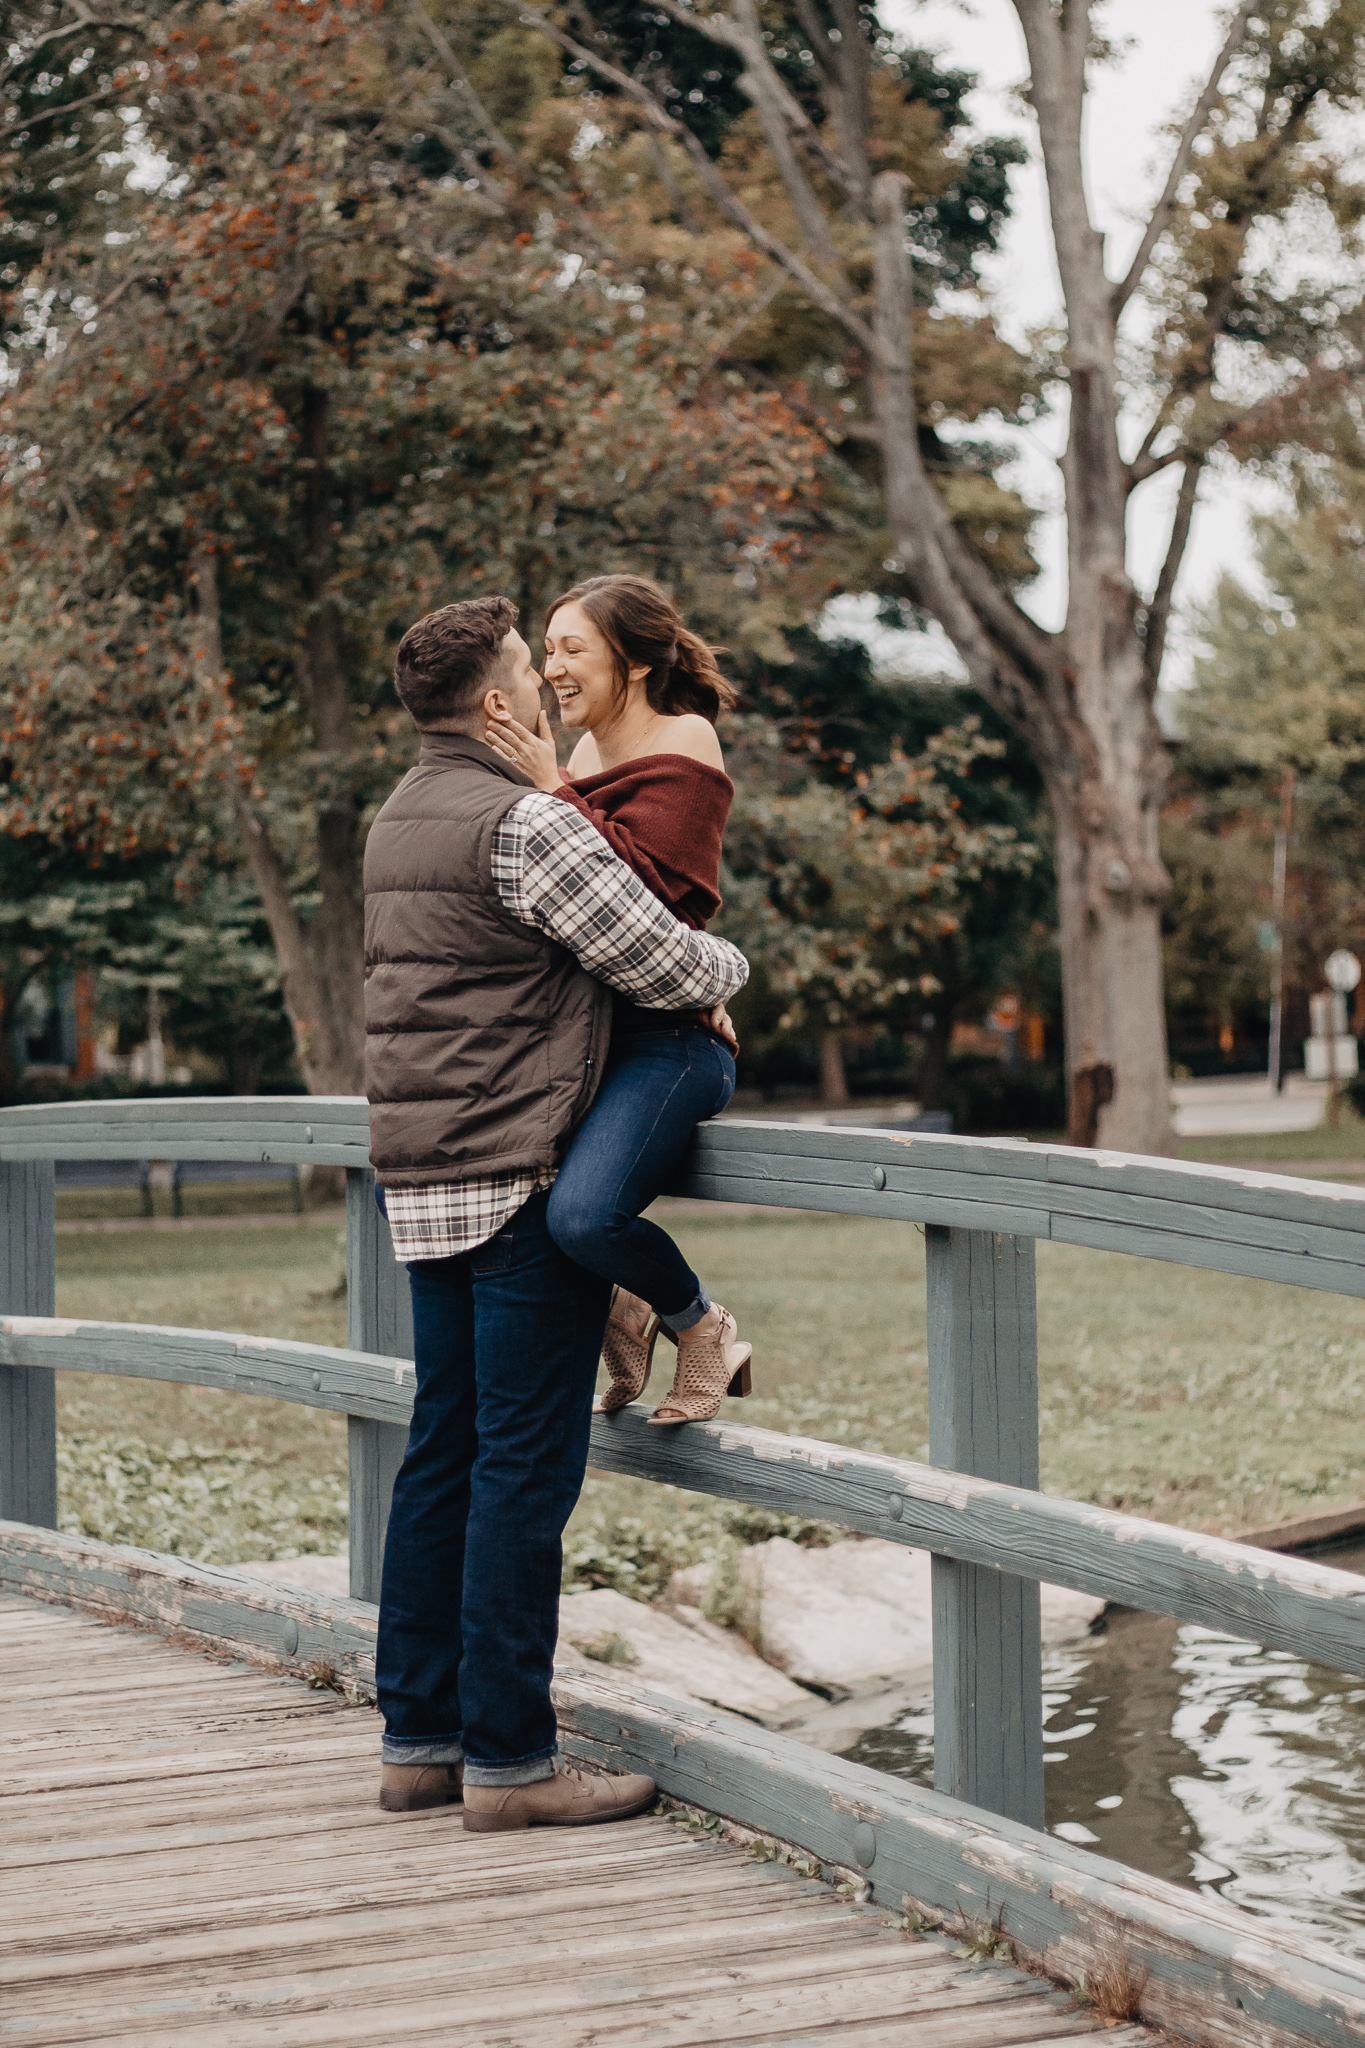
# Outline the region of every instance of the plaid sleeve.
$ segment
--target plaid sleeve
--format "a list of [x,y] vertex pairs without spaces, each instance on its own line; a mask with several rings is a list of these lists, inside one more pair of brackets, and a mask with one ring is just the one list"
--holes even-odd
[[543,931],[568,948],[591,974],[646,1008],[710,1007],[731,997],[748,979],[748,962],[730,942],[686,927],[667,910],[574,808],[546,792],[532,792],[512,806],[498,826],[492,848],[492,873],[502,901],[514,917]]

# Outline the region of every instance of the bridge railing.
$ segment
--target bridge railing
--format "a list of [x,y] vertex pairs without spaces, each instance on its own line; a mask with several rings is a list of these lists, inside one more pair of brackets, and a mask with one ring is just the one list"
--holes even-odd
[[[1039,1237],[1365,1296],[1365,1191],[1245,1172],[1016,1142],[725,1120],[700,1129],[681,1195],[861,1215],[926,1226],[930,1463],[918,1463],[721,1421],[663,1433],[645,1426],[643,1408],[594,1421],[594,1466],[816,1518],[932,1552],[936,1789],[1036,1829],[1043,1827],[1040,1580],[1233,1633],[1365,1677],[1365,1584],[1354,1575],[1039,1492],[1035,1242]],[[366,1103],[352,1098],[234,1099],[63,1105],[0,1110],[0,1518],[56,1527],[56,1367],[186,1382],[333,1409],[349,1416],[351,1597],[376,1600],[387,1507],[413,1401],[408,1291],[373,1199]],[[53,1161],[124,1157],[329,1165],[347,1168],[348,1347],[194,1330],[54,1319]]]

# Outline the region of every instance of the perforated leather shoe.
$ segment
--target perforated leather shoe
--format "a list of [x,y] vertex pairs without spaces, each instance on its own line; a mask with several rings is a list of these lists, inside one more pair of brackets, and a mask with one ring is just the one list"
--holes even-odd
[[384,1763],[381,1767],[380,1807],[387,1812],[413,1812],[459,1803],[462,1796],[462,1765],[399,1765]]
[[580,1826],[606,1823],[633,1817],[651,1805],[658,1791],[653,1780],[644,1774],[608,1775],[587,1771],[558,1759],[554,1776],[528,1783],[508,1786],[466,1786],[464,1798],[464,1830],[475,1832],[515,1831],[535,1826]]

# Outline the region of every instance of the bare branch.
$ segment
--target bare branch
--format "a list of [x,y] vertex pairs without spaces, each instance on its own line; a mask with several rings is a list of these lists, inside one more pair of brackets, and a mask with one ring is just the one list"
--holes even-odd
[[863,13],[858,0],[833,0],[835,17],[840,33],[837,56],[841,97],[841,130],[845,149],[855,170],[863,208],[870,208],[871,176],[867,146],[870,129],[870,105],[866,35]]
[[775,69],[768,54],[752,0],[734,0],[738,21],[716,14],[700,16],[680,0],[656,0],[673,19],[742,56],[753,78],[743,77],[738,82],[757,107],[759,100],[752,86],[758,87],[812,160],[832,178],[865,213],[866,209],[865,189],[852,169],[826,147],[816,128]]
[[10,62],[0,67],[0,85],[4,84],[29,61],[41,49],[51,42],[95,30],[139,31],[146,27],[145,19],[139,17],[129,20],[101,18],[80,6],[75,20],[45,32],[17,50]]
[[841,82],[835,47],[830,41],[813,0],[796,0],[796,13],[817,64],[827,83],[837,89]]
[[751,66],[742,73],[739,82],[756,110],[784,188],[812,256],[826,272],[847,283],[835,248],[826,213],[805,175],[796,154],[779,104],[769,90],[766,77]]
[[517,152],[500,131],[466,73],[448,39],[420,5],[413,8],[414,16],[426,33],[446,66],[459,93],[497,151],[514,165],[519,163]]
[[547,18],[523,6],[520,0],[499,0],[524,25],[534,27],[614,85],[641,110],[648,124],[682,144],[718,207],[761,253],[776,261],[818,307],[845,330],[870,357],[877,353],[874,337],[866,322],[837,293],[762,225],[736,197],[693,133],[664,108],[648,89],[574,39]]
[[973,683],[1014,720],[1022,723],[1042,681],[1049,654],[1049,637],[1013,604],[956,531],[921,459],[914,394],[912,347],[913,292],[904,221],[909,180],[901,173],[885,172],[873,182],[876,342],[871,381],[875,416],[882,439],[885,492],[892,531],[912,594],[944,627],[966,664]]
[[1203,461],[1201,456],[1191,454],[1184,457],[1184,469],[1167,550],[1153,598],[1146,615],[1143,668],[1148,694],[1154,696],[1158,687],[1165,649],[1174,590],[1189,538]]
[[1242,44],[1255,0],[1243,0],[1237,11],[1202,92],[1183,127],[1160,199],[1155,207],[1124,279],[1113,287],[1112,307],[1116,320],[1140,282],[1155,247],[1172,219],[1180,185],[1192,159],[1194,147],[1218,98],[1226,70]]
[[117,96],[116,89],[112,85],[82,99],[65,103],[38,114],[17,119],[3,129],[3,139],[7,141],[22,134],[27,134],[39,125]]

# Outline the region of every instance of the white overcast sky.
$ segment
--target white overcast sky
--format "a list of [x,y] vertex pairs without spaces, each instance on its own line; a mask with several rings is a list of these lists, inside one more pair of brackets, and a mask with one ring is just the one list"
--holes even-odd
[[[1162,130],[1206,75],[1222,36],[1223,8],[1212,0],[1111,0],[1097,15],[1104,33],[1130,47],[1119,63],[1096,70],[1089,95],[1086,140],[1091,216],[1106,235],[1108,272],[1120,276],[1137,242],[1147,207],[1162,184],[1172,144]],[[977,127],[987,132],[1017,134],[1030,149],[1030,162],[1014,173],[1014,207],[998,256],[985,267],[1003,329],[1012,340],[1060,312],[1060,297],[1034,126],[1011,92],[1028,76],[1023,39],[1011,0],[882,0],[887,25],[979,78],[968,105]],[[1275,502],[1268,487],[1229,473],[1206,474],[1177,596],[1178,603],[1207,594],[1225,565],[1247,573],[1247,510]],[[1130,570],[1144,595],[1150,593],[1164,552],[1176,482],[1175,476],[1154,478],[1135,493],[1130,512]],[[1060,479],[1052,458],[1064,423],[1053,417],[1020,436],[1021,458],[1010,479],[1040,509],[1057,504]],[[1036,538],[1045,571],[1023,600],[1043,624],[1059,625],[1065,596],[1062,536],[1056,516],[1041,523]],[[1178,629],[1167,661],[1166,686],[1179,686],[1189,672],[1188,637]],[[931,651],[921,644],[919,666]]]

